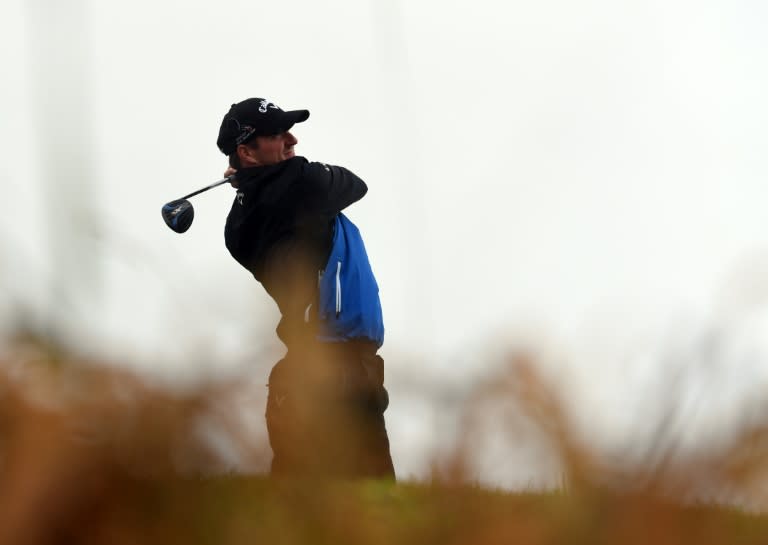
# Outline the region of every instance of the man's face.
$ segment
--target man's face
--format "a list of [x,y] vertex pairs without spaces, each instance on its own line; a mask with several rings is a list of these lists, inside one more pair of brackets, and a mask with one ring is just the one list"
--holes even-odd
[[278,163],[291,158],[295,156],[294,147],[298,141],[290,132],[287,131],[276,135],[256,137],[255,142],[256,146],[247,146],[247,157],[249,161],[256,165],[270,165]]

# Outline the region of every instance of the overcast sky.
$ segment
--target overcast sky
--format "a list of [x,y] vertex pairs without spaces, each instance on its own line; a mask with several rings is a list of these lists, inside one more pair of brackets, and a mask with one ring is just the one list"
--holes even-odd
[[[276,309],[259,285],[231,259],[223,244],[223,223],[234,193],[227,185],[194,198],[196,214],[192,228],[181,236],[169,230],[160,218],[160,205],[218,179],[227,163],[214,144],[220,121],[231,103],[253,96],[267,97],[285,109],[309,108],[312,118],[295,129],[299,155],[350,168],[368,182],[369,194],[347,212],[362,230],[381,289],[387,335],[383,351],[390,385],[413,378],[467,381],[497,363],[505,347],[524,341],[545,353],[583,424],[619,441],[633,434],[654,387],[667,377],[670,353],[685,354],[691,399],[719,397],[700,422],[702,431],[716,418],[723,427],[766,382],[765,339],[768,292],[768,128],[768,5],[758,1],[625,0],[463,1],[302,1],[279,3],[228,0],[198,4],[165,1],[5,0],[0,7],[0,185],[0,311],[7,329],[25,307],[37,320],[54,324],[89,351],[151,373],[178,378],[248,369],[265,374],[281,349],[275,337]],[[436,411],[395,390],[388,418],[396,461],[408,474],[423,472]],[[498,470],[490,480],[531,482],[525,469]],[[699,359],[697,346],[714,336],[727,348]],[[704,375],[696,362],[715,359]]]

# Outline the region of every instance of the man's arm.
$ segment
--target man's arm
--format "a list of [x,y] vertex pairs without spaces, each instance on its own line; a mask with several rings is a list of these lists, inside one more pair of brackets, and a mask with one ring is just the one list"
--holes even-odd
[[331,218],[347,207],[362,198],[367,192],[368,188],[364,181],[346,168],[317,162],[305,164],[304,187],[308,203],[313,212]]

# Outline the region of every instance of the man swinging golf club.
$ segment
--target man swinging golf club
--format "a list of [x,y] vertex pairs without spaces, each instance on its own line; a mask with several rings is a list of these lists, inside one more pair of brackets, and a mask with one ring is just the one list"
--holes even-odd
[[226,221],[225,243],[232,256],[258,280],[276,303],[282,315],[276,332],[288,351],[270,372],[266,419],[273,454],[272,475],[311,475],[315,477],[394,477],[384,417],[389,398],[383,384],[383,359],[376,354],[384,338],[383,318],[377,286],[360,233],[355,226],[341,211],[367,194],[367,185],[346,168],[310,161],[294,153],[297,140],[290,131],[294,124],[308,120],[308,110],[285,111],[266,99],[251,98],[232,105],[222,121],[217,142],[220,151],[228,156],[234,186],[239,188]]

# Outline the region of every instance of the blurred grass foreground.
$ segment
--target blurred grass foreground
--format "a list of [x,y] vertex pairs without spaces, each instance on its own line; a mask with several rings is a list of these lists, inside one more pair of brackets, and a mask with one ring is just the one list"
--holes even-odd
[[[178,392],[152,386],[124,371],[77,360],[41,337],[23,333],[6,342],[0,360],[0,545],[85,544],[234,544],[249,543],[314,544],[539,544],[600,543],[643,544],[692,543],[755,544],[768,542],[768,516],[689,500],[694,484],[717,473],[722,483],[733,487],[753,485],[764,468],[765,429],[750,429],[729,448],[679,464],[660,464],[618,477],[573,437],[555,397],[524,358],[512,358],[509,368],[476,389],[466,409],[464,421],[468,431],[490,401],[514,397],[549,437],[560,453],[565,476],[558,490],[511,493],[485,489],[472,483],[469,470],[471,453],[466,433],[444,460],[436,460],[433,478],[426,483],[411,483],[280,480],[210,471],[216,464],[216,454],[199,431],[201,419],[211,418],[214,400],[227,392],[214,385]],[[267,445],[249,447],[268,453]]]

